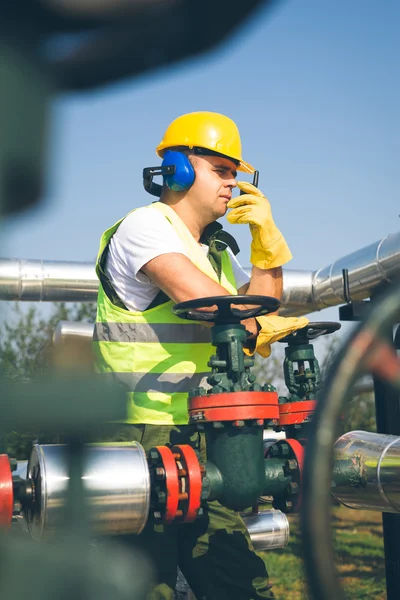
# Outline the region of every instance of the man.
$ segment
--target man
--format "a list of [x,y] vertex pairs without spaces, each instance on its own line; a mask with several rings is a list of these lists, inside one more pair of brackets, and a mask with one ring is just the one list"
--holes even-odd
[[[197,322],[188,327],[170,311],[173,304],[196,298],[234,294],[259,294],[280,298],[282,290],[281,266],[292,257],[286,243],[273,221],[268,200],[250,183],[236,183],[237,170],[252,173],[255,169],[242,160],[240,136],[235,123],[225,116],[206,111],[181,116],[171,123],[156,151],[165,166],[174,165],[175,173],[165,175],[160,201],[133,211],[103,234],[97,265],[100,282],[95,340],[95,349],[99,371],[117,378],[127,386],[129,402],[128,419],[120,438],[138,440],[146,450],[158,445],[189,443],[199,451],[203,462],[207,459],[204,439],[188,421],[187,392],[198,386],[208,371],[207,363],[213,349],[209,342],[209,330]],[[127,542],[137,545],[149,554],[155,566],[157,578],[151,599],[172,599],[178,564],[199,600],[244,600],[273,597],[264,563],[255,553],[244,525],[239,515],[213,502],[207,505],[202,516],[190,524],[161,525],[151,519],[140,536],[128,536]],[[232,223],[248,223],[252,234],[251,259],[253,266],[251,278],[246,275],[229,247],[217,238],[228,240],[212,224],[227,213],[228,208],[232,209],[226,218]],[[244,321],[255,348],[267,357],[271,342],[306,324],[307,319],[289,319],[268,316]],[[245,194],[232,199],[232,191],[237,185]]]

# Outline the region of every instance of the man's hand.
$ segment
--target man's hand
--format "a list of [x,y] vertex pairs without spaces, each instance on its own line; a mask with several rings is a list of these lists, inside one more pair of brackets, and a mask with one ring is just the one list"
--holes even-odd
[[258,188],[247,182],[238,182],[237,185],[245,194],[232,199],[228,203],[228,208],[232,209],[226,216],[227,220],[232,224],[249,224],[252,237],[251,252],[251,263],[258,268],[265,270],[281,266],[290,260],[292,256],[284,238],[274,222],[269,201]]
[[245,353],[250,354],[256,352],[266,359],[271,354],[271,344],[285,337],[291,333],[306,326],[310,321],[305,317],[282,317],[275,315],[265,315],[256,318],[260,329],[254,349],[250,346],[251,351]]

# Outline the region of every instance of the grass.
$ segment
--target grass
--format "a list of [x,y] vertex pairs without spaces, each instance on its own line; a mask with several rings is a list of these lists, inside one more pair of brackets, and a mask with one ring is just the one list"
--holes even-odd
[[[333,523],[336,552],[336,565],[348,600],[360,600],[374,598],[374,600],[386,600],[385,564],[384,557],[381,513],[369,511],[357,511],[342,506],[333,508]],[[302,564],[302,544],[300,536],[298,515],[289,516],[291,530],[289,543],[286,548],[263,553],[277,600],[308,600],[307,586]]]

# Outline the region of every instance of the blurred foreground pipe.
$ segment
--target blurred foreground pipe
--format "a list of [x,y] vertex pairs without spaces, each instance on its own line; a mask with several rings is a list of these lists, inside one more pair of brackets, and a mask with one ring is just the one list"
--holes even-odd
[[246,514],[242,516],[254,547],[257,551],[268,550],[286,547],[289,540],[289,523],[285,514],[279,510],[266,510],[256,514]]
[[[391,282],[400,276],[400,231],[342,258],[323,268],[316,271],[307,271],[284,269],[284,282],[281,314],[287,316],[305,314],[345,303],[342,270],[348,269],[351,300],[359,300],[367,298],[384,282]],[[0,300],[37,301],[96,302],[98,283],[93,264],[88,263],[0,259]]]
[[343,504],[351,508],[373,510],[383,512],[400,513],[400,437],[362,431],[353,431],[345,434],[336,441],[334,449],[334,462],[332,492],[333,496]]

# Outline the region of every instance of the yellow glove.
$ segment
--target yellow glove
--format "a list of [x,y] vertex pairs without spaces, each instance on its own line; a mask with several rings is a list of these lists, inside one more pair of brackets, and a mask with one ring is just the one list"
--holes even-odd
[[256,352],[266,359],[271,353],[271,344],[279,340],[293,332],[306,326],[310,321],[305,317],[295,318],[297,317],[282,317],[275,315],[266,315],[255,318],[261,327],[257,337],[255,348],[251,351],[244,349],[244,350],[247,355],[251,355]]
[[250,262],[257,267],[264,270],[281,266],[290,260],[292,256],[287,244],[280,231],[276,226],[273,219],[270,204],[268,200],[259,189],[247,182],[237,182],[238,188],[246,193],[229,201],[227,206],[232,210],[225,216],[230,224],[249,224],[252,237],[251,252]]

